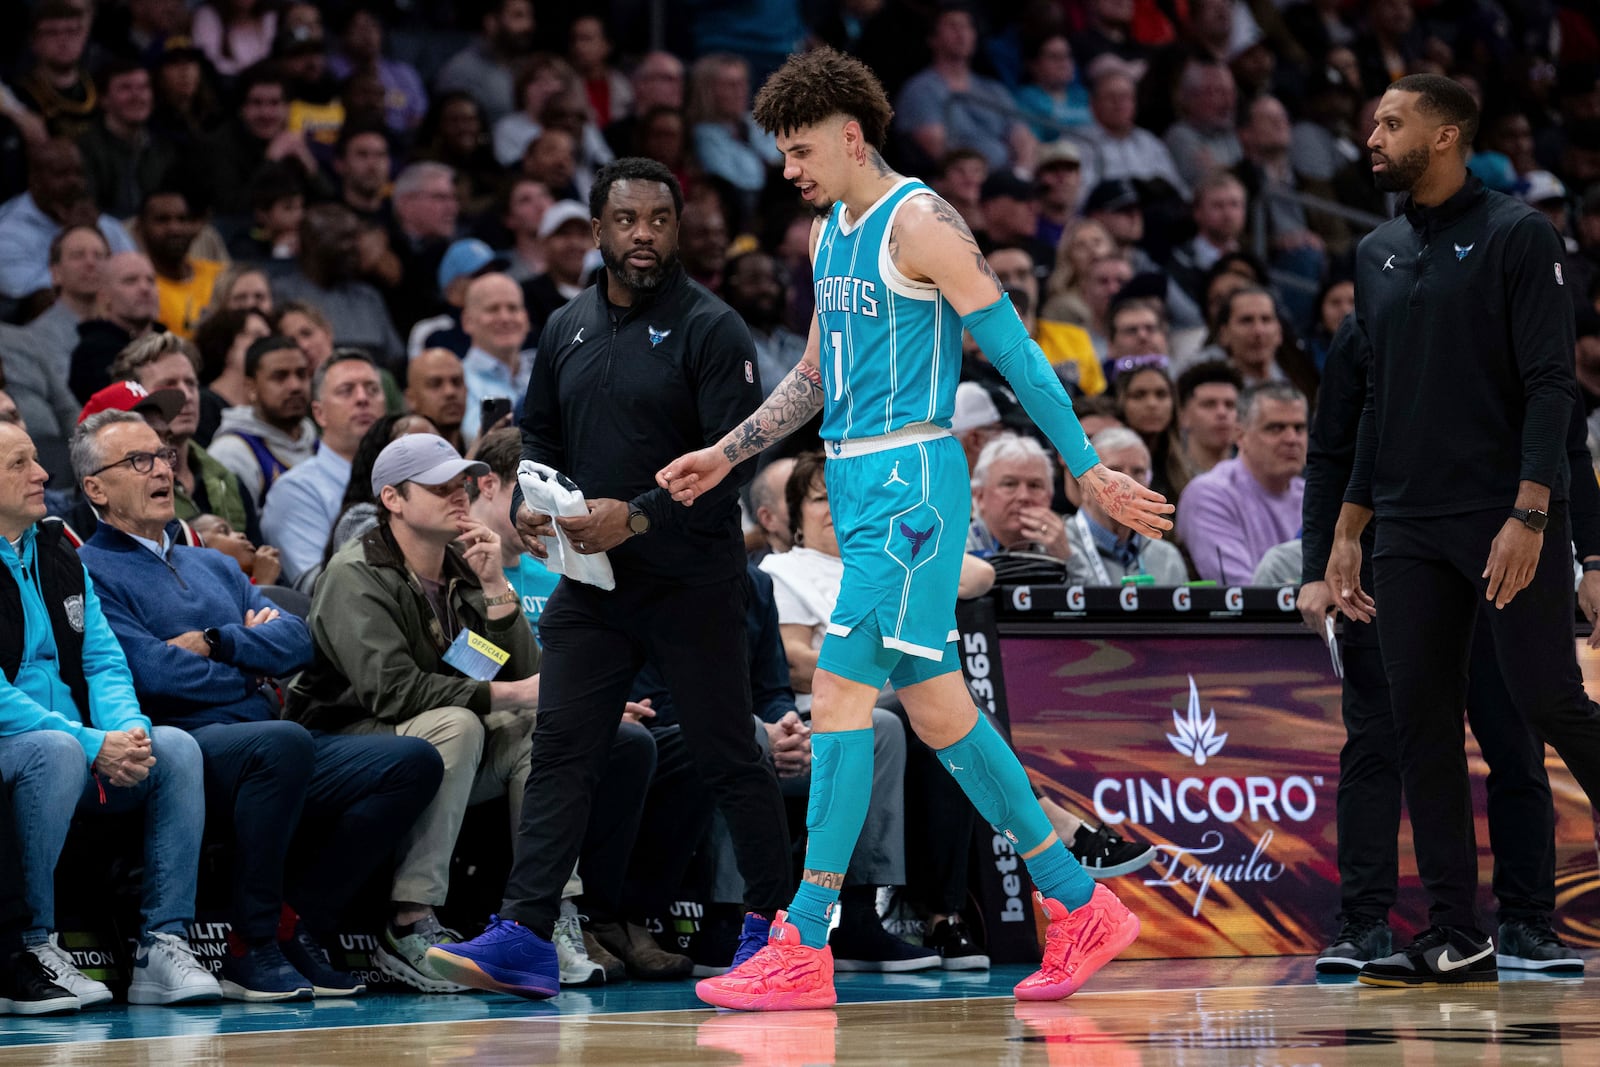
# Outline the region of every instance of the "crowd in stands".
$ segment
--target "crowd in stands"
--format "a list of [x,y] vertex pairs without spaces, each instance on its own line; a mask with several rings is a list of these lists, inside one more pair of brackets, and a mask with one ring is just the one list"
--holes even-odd
[[[801,358],[813,317],[806,209],[784,178],[774,139],[750,118],[752,93],[790,51],[825,42],[866,59],[893,94],[890,163],[927,181],[964,217],[1108,466],[1145,481],[1177,505],[1173,538],[1152,543],[1078,498],[1073,480],[983,352],[967,341],[953,424],[972,466],[973,509],[962,595],[979,596],[1019,558],[1074,584],[1295,581],[1308,426],[1331,336],[1355,303],[1351,267],[1360,236],[1396,206],[1371,184],[1364,144],[1376,99],[1394,77],[1429,70],[1460,79],[1484,106],[1472,174],[1542,210],[1566,241],[1581,394],[1600,432],[1600,32],[1587,5],[1403,0],[1044,0],[981,4],[896,0],[752,0],[744,5],[323,0],[15,0],[0,11],[0,593],[0,792],[14,811],[26,919],[0,912],[4,982],[34,984],[16,1003],[89,1007],[112,992],[76,969],[55,928],[53,872],[74,817],[143,809],[146,857],[134,1003],[352,995],[363,983],[332,966],[324,944],[341,921],[381,928],[378,968],[424,992],[458,989],[428,972],[464,811],[503,796],[515,828],[538,710],[538,615],[557,578],[520,549],[508,510],[522,408],[545,324],[600,267],[588,196],[602,167],[624,155],[660,160],[684,186],[678,253],[686,273],[733,306],[749,328],[768,390]],[[679,977],[716,966],[737,934],[742,886],[718,815],[684,752],[664,684],[648,667],[635,687],[557,928],[564,983]],[[887,697],[874,719],[878,776],[834,943],[841,969],[987,966],[961,916],[972,812]],[[793,800],[807,793],[809,679],[841,574],[812,426],[767,458],[746,499],[754,730]],[[187,943],[202,833],[236,835],[228,952],[214,977]],[[646,931],[696,852],[666,841],[699,841],[715,872],[705,948],[693,958],[662,948]],[[1047,810],[1082,862],[1114,874],[1152,853],[1051,803]],[[876,917],[881,886],[900,886],[929,929],[921,947],[890,937]],[[474,681],[449,648],[469,628],[510,653],[495,681]],[[349,887],[395,862],[388,914],[348,917]]]

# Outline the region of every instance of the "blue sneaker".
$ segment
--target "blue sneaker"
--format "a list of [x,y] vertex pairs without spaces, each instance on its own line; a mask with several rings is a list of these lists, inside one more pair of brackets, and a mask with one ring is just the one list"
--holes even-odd
[[288,963],[276,939],[251,948],[231,932],[228,939],[228,951],[221,957],[220,984],[224,999],[254,1002],[270,1002],[309,999],[313,996],[313,984]]
[[309,933],[301,922],[296,922],[292,937],[279,943],[280,949],[292,967],[312,985],[315,998],[356,996],[366,992],[366,985],[354,976],[334,968],[327,952]]
[[433,946],[427,950],[426,959],[431,969],[446,980],[484,990],[508,993],[529,999],[544,999],[555,996],[560,990],[559,962],[555,945],[522,925],[494,915],[484,933],[465,943]]
[[745,916],[737,947],[730,968],[735,970],[767,945],[771,929],[772,919],[750,911]]

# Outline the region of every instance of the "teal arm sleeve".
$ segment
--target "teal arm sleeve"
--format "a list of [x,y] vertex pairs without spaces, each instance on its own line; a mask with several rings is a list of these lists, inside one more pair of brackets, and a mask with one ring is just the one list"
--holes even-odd
[[1052,442],[1065,460],[1075,478],[1100,462],[1073,410],[1071,399],[1037,344],[1029,337],[1008,296],[1003,294],[997,302],[962,317],[962,323],[989,359],[1009,382],[1027,414]]

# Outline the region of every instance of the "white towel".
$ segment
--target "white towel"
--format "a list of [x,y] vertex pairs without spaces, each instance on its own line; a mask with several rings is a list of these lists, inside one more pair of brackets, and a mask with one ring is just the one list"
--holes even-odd
[[[519,465],[518,478],[525,500],[533,510],[556,516],[573,517],[585,515],[589,512],[583,494],[569,478],[550,467],[524,459]],[[555,523],[555,535],[540,537],[548,552],[545,564],[550,571],[608,591],[615,588],[615,578],[606,553],[581,554],[574,549],[565,530]]]

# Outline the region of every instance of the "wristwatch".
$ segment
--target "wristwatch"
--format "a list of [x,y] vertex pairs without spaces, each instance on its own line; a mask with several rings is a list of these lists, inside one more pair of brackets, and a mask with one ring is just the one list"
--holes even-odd
[[515,588],[508,583],[503,593],[485,597],[485,605],[491,608],[516,603],[518,598]]
[[651,528],[651,521],[647,513],[636,506],[630,504],[627,524],[630,531],[633,535],[640,535],[648,533]]
[[1581,570],[1584,573],[1600,571],[1600,559],[1582,561]]
[[220,661],[220,656],[222,641],[220,630],[214,626],[203,631],[203,636],[209,648],[210,658]]
[[1547,512],[1539,509],[1531,509],[1512,508],[1510,516],[1523,523],[1530,529],[1536,532],[1544,532],[1547,526],[1549,517]]

